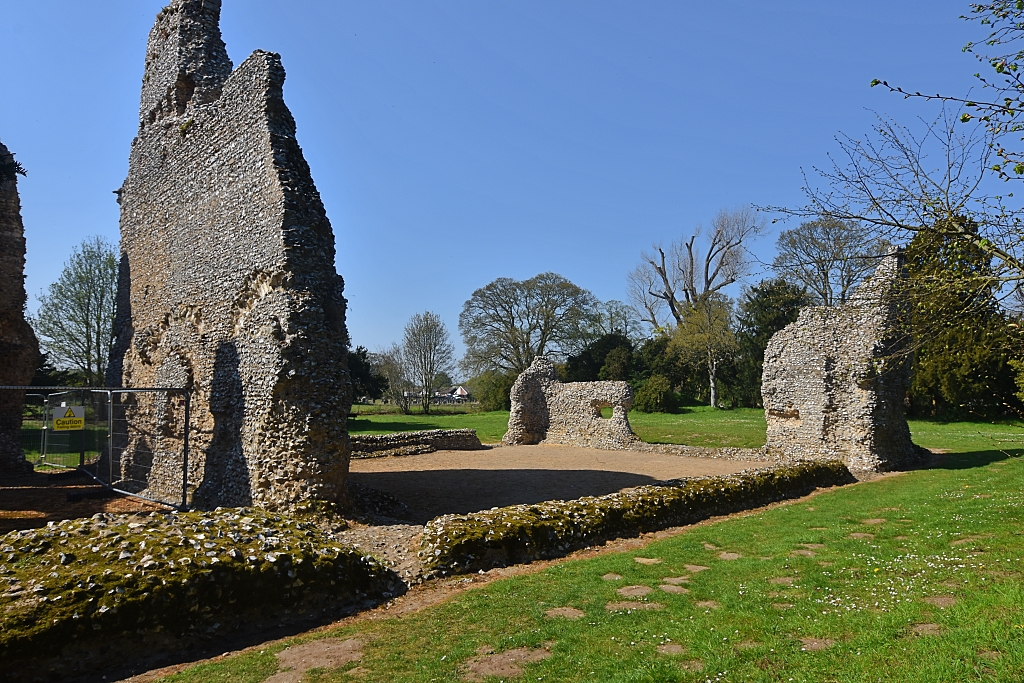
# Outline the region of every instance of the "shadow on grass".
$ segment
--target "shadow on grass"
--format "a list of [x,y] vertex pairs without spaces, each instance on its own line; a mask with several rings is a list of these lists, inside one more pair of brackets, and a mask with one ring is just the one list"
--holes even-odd
[[931,461],[922,465],[919,469],[964,470],[987,466],[993,463],[1024,457],[1024,449],[1009,449],[1005,450],[992,450],[942,453],[936,454]]

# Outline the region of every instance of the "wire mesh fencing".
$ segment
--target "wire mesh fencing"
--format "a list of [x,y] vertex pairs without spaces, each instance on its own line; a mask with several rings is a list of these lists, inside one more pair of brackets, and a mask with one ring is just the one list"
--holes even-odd
[[7,405],[22,405],[20,444],[26,458],[39,471],[57,471],[79,468],[112,490],[176,507],[188,507],[187,487],[190,398],[188,390],[177,388],[104,389],[91,388],[0,386],[0,401]]

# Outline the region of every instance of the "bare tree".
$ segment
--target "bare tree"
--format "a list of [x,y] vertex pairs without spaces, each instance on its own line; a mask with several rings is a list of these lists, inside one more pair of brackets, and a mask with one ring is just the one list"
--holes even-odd
[[683,324],[688,310],[743,277],[747,261],[746,241],[763,232],[764,224],[753,209],[746,207],[736,210],[721,210],[713,219],[709,230],[705,231],[702,226],[698,226],[688,240],[673,242],[667,251],[661,245],[655,245],[652,252],[643,252],[641,262],[629,277],[629,294],[635,306],[647,314],[646,321],[660,328],[659,314],[662,307],[666,309],[677,327]]
[[370,359],[375,373],[386,378],[387,385],[384,391],[384,397],[390,402],[398,406],[402,413],[406,414],[410,413],[411,393],[414,386],[409,379],[406,360],[401,345],[393,344],[388,349],[372,354]]
[[92,237],[76,247],[56,282],[50,285],[46,294],[40,295],[40,305],[31,322],[40,340],[40,344],[48,359],[58,367],[79,372],[89,386],[102,386],[109,358],[114,312],[114,303],[118,266],[113,246],[101,237]]
[[434,380],[437,375],[451,371],[454,366],[454,347],[451,342],[446,326],[438,315],[429,311],[424,313],[414,315],[404,329],[402,352],[411,379],[417,385],[424,414],[429,413],[434,388]]
[[542,355],[564,355],[565,347],[572,347],[585,320],[592,314],[597,301],[591,293],[577,286],[558,274],[547,272],[523,281],[500,278],[475,291],[465,303],[459,319],[459,329],[467,349],[462,365],[467,375],[475,375],[490,370],[519,374],[528,368],[535,357]]
[[838,220],[826,215],[815,220],[803,223],[799,227],[781,232],[777,242],[778,254],[771,267],[782,279],[805,286],[817,299],[818,303],[828,306],[844,303],[854,287],[872,272],[879,258],[889,251],[888,243],[874,236],[871,231],[858,222]]
[[804,186],[810,203],[801,209],[774,209],[798,217],[827,216],[837,221],[858,222],[871,229],[876,236],[895,243],[925,232],[979,250],[993,260],[992,283],[1018,290],[1024,280],[1024,209],[1007,205],[1012,193],[1005,196],[986,194],[985,181],[991,171],[992,137],[984,126],[958,126],[956,112],[945,111],[917,132],[886,118],[879,118],[873,136],[860,141],[843,135],[838,140],[842,156],[826,169],[816,169],[826,187]]

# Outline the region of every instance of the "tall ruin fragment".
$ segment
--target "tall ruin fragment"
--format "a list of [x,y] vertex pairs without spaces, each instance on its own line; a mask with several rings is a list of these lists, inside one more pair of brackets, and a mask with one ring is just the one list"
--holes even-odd
[[911,359],[906,305],[899,291],[904,272],[902,252],[883,258],[873,275],[867,279],[844,305],[804,308],[796,321],[773,336],[765,352],[762,391],[767,423],[767,450],[801,458],[841,458],[852,471],[880,471],[912,464],[920,455],[912,443],[904,412],[904,402],[910,383]]
[[[19,386],[29,385],[39,364],[39,346],[34,332],[25,318],[26,293],[24,283],[25,253],[26,249],[16,177],[9,179],[0,174],[0,359],[0,385]],[[25,459],[21,443],[21,431],[25,392],[14,390],[0,390],[0,476],[30,472],[33,466]],[[13,154],[0,142],[0,164],[13,164]]]
[[[258,50],[233,70],[219,31],[220,0],[173,0],[157,17],[147,44],[138,136],[132,142],[127,179],[120,190],[122,257],[110,383],[127,387],[187,387],[193,391],[188,486],[194,506],[255,505],[272,508],[289,507],[311,498],[332,501],[343,498],[349,455],[346,419],[350,407],[343,279],[335,272],[335,237],[295,136],[295,123],[283,100],[284,73],[279,55]],[[133,459],[152,460],[147,492],[171,495],[180,490],[180,405],[176,397],[138,395],[128,412],[133,428],[121,469],[131,468]]]
[[[508,445],[533,444],[557,444],[612,449],[628,448],[639,443],[629,424],[628,411],[632,404],[633,394],[628,383],[620,381],[581,382],[563,383],[558,380],[556,368],[546,357],[536,357],[528,369],[519,375],[511,390],[511,410],[507,431],[502,442]],[[601,410],[606,407],[612,407],[612,416],[608,419],[603,418]]]

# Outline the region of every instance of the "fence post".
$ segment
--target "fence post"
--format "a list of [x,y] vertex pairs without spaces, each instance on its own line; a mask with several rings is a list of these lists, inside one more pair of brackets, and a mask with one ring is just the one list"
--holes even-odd
[[187,388],[185,391],[184,414],[183,453],[182,470],[182,509],[188,509],[188,467],[189,445],[190,417],[190,392]]
[[[108,427],[107,442],[108,467],[112,478],[113,458],[113,391],[107,389],[107,410],[108,414],[107,425]],[[112,485],[113,479],[108,480],[108,484]],[[99,474],[99,462],[97,465],[97,474]]]
[[83,414],[83,428],[80,435],[80,458],[79,467],[84,467],[85,463],[86,437],[87,432],[86,421],[84,419],[86,407],[86,394],[84,389],[80,393],[80,402],[82,406]]

